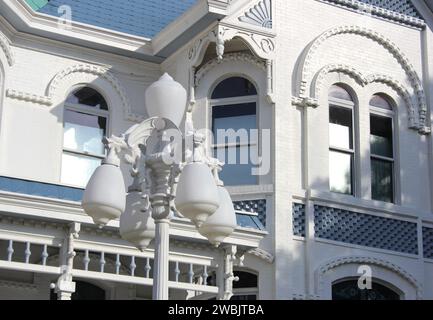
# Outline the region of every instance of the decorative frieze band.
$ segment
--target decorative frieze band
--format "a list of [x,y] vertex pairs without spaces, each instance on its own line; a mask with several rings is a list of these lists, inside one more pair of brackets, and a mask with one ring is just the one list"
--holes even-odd
[[[354,76],[359,79],[361,83],[380,82],[387,83],[397,90],[403,97],[408,104],[410,122],[409,127],[417,130],[422,134],[430,133],[430,128],[426,125],[427,111],[426,99],[422,83],[414,67],[402,51],[398,48],[396,44],[386,37],[373,30],[358,26],[339,26],[331,29],[323,33],[310,45],[305,54],[299,70],[299,98],[292,101],[294,105],[302,105],[303,102],[307,102],[311,106],[315,106],[315,101],[318,97],[315,91],[319,87],[321,78],[328,73],[337,71],[347,73]],[[372,75],[365,77],[349,66],[335,64],[323,67],[319,70],[313,69],[315,59],[320,47],[330,38],[342,34],[354,34],[369,38],[383,46],[386,49],[395,57],[405,72],[411,84],[417,103],[416,107],[413,106],[406,89],[397,81],[386,75]]]
[[52,101],[51,97],[38,95],[24,92],[12,89],[7,89],[6,92],[6,97],[13,99],[34,103],[47,106],[51,106],[52,105]]
[[417,17],[401,13],[394,11],[381,7],[365,3],[361,1],[357,0],[317,0],[321,2],[335,4],[339,6],[345,7],[359,12],[363,12],[370,13],[379,17],[397,22],[419,28],[425,28],[425,21]]

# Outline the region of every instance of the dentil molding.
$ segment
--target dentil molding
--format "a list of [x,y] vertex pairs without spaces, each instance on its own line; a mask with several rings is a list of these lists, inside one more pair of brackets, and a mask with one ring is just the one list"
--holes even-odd
[[378,16],[385,19],[394,21],[398,23],[409,25],[418,28],[424,28],[426,24],[425,24],[424,20],[411,16],[396,12],[391,10],[376,6],[367,4],[361,1],[357,0],[318,0],[318,1],[326,3],[336,4],[338,6],[344,7],[364,13],[371,14]]
[[12,89],[7,89],[6,92],[6,97],[22,101],[30,102],[38,104],[47,106],[51,106],[53,104],[52,101],[51,97],[46,96],[42,96],[25,92]]
[[89,74],[97,76],[107,81],[114,89],[119,96],[122,102],[122,107],[125,114],[125,118],[130,121],[139,122],[144,120],[144,116],[138,115],[133,113],[130,103],[126,95],[123,87],[120,83],[118,79],[111,73],[107,67],[91,65],[87,64],[79,64],[67,68],[59,72],[53,79],[50,83],[47,89],[47,96],[52,99],[56,96],[59,85],[62,81],[67,81],[66,79],[71,76],[75,74]]
[[266,65],[264,61],[248,53],[238,52],[236,53],[232,53],[224,55],[221,60],[213,59],[208,62],[204,65],[196,72],[195,81],[195,86],[198,86],[203,78],[214,68],[223,63],[232,61],[235,62],[245,62],[253,65],[259,68],[264,71],[266,71]]
[[[323,33],[313,41],[313,42],[307,49],[302,62],[298,73],[299,77],[299,82],[298,93],[301,100],[308,98],[311,100],[317,100],[311,85],[314,82],[316,70],[311,69],[319,47],[331,37],[343,34],[354,34],[367,37],[377,42],[388,50],[397,60],[402,67],[408,77],[415,94],[417,102],[417,106],[413,108],[413,115],[417,114],[417,119],[412,115],[411,120],[410,127],[416,129],[423,134],[430,132],[430,128],[426,126],[427,107],[425,94],[423,88],[422,83],[414,67],[406,56],[397,46],[394,42],[377,32],[360,26],[339,26],[331,29]],[[319,71],[319,75],[316,79],[324,76],[327,72],[338,71],[343,71],[359,79],[361,83],[378,82],[384,82],[389,84],[395,88],[398,88],[400,93],[405,91],[401,85],[389,77],[382,75],[372,75],[364,78],[361,74],[349,66],[337,65],[330,65]]]

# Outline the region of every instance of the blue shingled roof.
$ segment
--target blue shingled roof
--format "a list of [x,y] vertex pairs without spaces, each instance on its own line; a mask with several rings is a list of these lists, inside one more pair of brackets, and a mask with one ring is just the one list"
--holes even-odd
[[84,23],[103,28],[148,38],[152,38],[170,23],[175,20],[195,4],[199,0],[131,0],[127,1],[111,0],[50,0],[47,4],[38,10],[38,12],[54,16],[60,16],[64,13],[58,11],[59,7],[66,4],[72,8],[72,20],[76,22]]

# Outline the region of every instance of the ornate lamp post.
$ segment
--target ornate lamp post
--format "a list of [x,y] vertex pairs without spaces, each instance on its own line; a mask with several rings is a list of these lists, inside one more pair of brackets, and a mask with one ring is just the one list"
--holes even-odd
[[[143,251],[153,239],[155,244],[153,299],[160,300],[168,300],[169,234],[170,219],[176,211],[196,224],[199,232],[217,246],[234,231],[236,224],[235,212],[229,194],[217,176],[222,164],[215,159],[205,156],[204,147],[204,138],[190,130],[183,136],[178,128],[185,113],[187,99],[185,89],[165,73],[161,78],[147,89],[145,96],[146,107],[150,118],[132,127],[119,137],[104,138],[108,153],[101,166],[97,168],[87,185],[82,202],[82,207],[98,226],[103,227],[111,220],[120,218],[120,235]],[[133,182],[126,192],[124,179],[120,167],[121,161],[129,165]],[[184,151],[183,147],[188,139],[193,142],[193,147]],[[176,154],[181,156],[182,161],[173,161]],[[173,139],[174,136],[181,137],[182,143]],[[193,127],[188,120],[186,127]]]

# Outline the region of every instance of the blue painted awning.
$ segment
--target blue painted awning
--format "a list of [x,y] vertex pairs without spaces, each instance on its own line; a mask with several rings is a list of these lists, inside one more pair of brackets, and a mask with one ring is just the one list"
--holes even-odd
[[[126,1],[116,0],[51,0],[38,9],[38,12],[58,17],[65,13],[58,8],[65,5],[71,7],[72,21],[88,24],[99,27],[142,37],[148,38],[152,38],[168,25],[179,17],[198,2],[195,0],[130,0]],[[36,9],[35,0],[26,0],[32,8]]]

